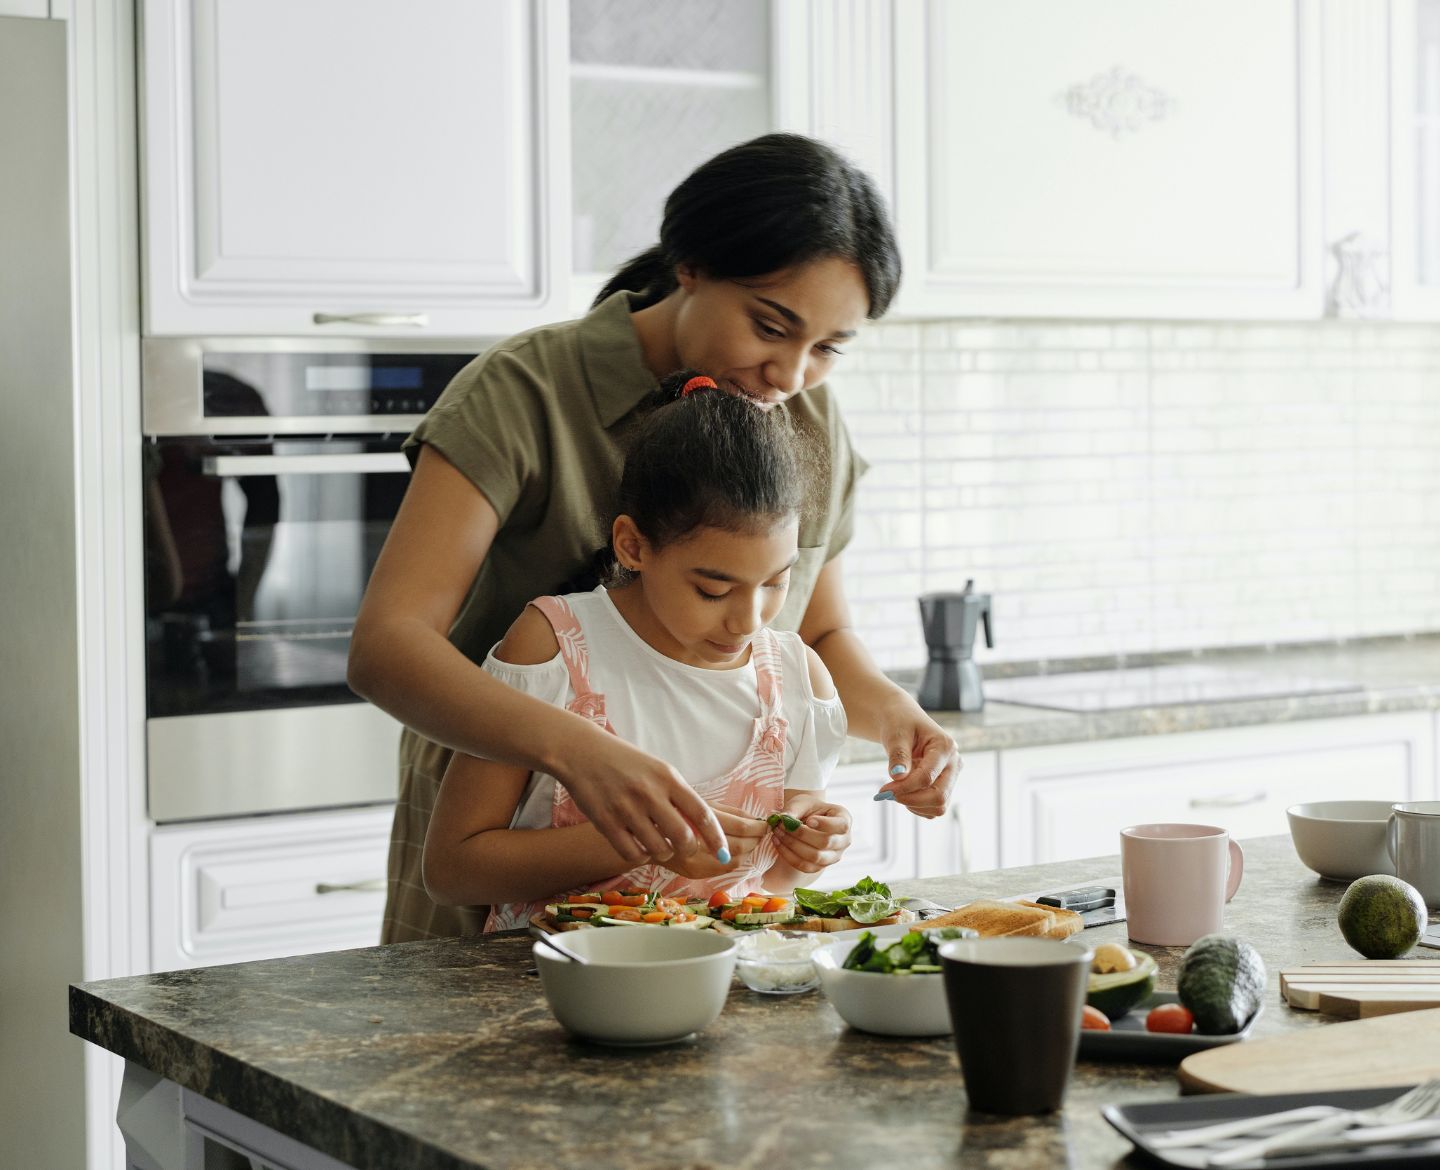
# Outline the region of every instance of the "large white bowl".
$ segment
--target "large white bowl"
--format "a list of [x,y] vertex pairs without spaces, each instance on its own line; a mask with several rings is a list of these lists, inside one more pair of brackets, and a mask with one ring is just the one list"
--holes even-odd
[[[897,1036],[932,1036],[948,1034],[952,1029],[942,976],[938,973],[901,975],[845,970],[842,965],[858,939],[839,939],[815,953],[814,960],[823,992],[843,1019],[853,1027],[872,1033]],[[876,931],[879,937],[886,938],[889,931]]]
[[588,1040],[611,1045],[652,1045],[678,1041],[708,1026],[720,1015],[730,989],[735,962],[733,938],[708,931],[635,926],[565,932],[564,944],[590,961],[580,964],[562,957],[539,941],[533,947],[544,994],[558,1021],[571,1033]]
[[1293,843],[1300,860],[1309,868],[1325,877],[1349,880],[1372,874],[1395,874],[1395,867],[1386,850],[1386,826],[1391,810],[1391,801],[1326,801],[1298,804],[1286,809]]

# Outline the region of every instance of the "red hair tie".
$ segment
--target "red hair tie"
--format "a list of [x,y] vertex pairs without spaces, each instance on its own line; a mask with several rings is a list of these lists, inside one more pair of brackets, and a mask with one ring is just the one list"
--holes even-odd
[[683,386],[680,392],[680,397],[684,398],[693,392],[700,389],[718,389],[718,385],[711,377],[699,375],[689,379]]

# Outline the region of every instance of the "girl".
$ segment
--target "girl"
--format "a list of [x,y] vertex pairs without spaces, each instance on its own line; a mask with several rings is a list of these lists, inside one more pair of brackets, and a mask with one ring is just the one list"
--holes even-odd
[[765,821],[789,802],[820,797],[845,737],[845,714],[823,663],[796,635],[767,628],[783,606],[795,562],[802,496],[800,443],[786,415],[719,391],[713,379],[687,373],[667,382],[659,394],[671,401],[649,416],[625,463],[604,571],[611,588],[533,600],[483,665],[488,672],[520,690],[591,720],[690,775],[727,832],[728,863],[704,849],[670,852],[634,868],[584,816],[554,777],[462,754],[454,755],[443,779],[424,847],[423,874],[428,894],[442,905],[491,905],[485,931],[524,926],[531,913],[563,893],[617,885],[659,890],[671,896],[707,897],[716,890],[789,890],[824,867],[796,850],[797,834],[822,842],[829,835],[806,823],[792,834]]
[[843,589],[841,555],[853,531],[854,491],[864,469],[824,380],[866,319],[883,316],[899,283],[899,259],[884,205],[869,178],[821,142],[779,133],[736,146],[699,167],[667,199],[658,244],[618,272],[584,319],[545,326],[492,347],[462,371],[408,441],[415,472],[369,583],[353,632],[348,679],[353,689],[404,723],[383,938],[387,942],[470,933],[481,927],[464,908],[441,906],[427,895],[421,873],[422,848],[441,778],[455,749],[556,777],[626,863],[689,850],[697,834],[713,853],[727,846],[720,822],[676,767],[584,719],[503,684],[479,665],[532,598],[573,577],[608,535],[626,446],[646,415],[659,378],[683,366],[711,370],[721,391],[772,404],[823,449],[825,471],[801,520],[799,554],[775,628],[796,631],[822,658],[851,714],[851,732],[884,745],[892,780],[880,791],[925,818],[942,814],[960,766],[955,743],[907,694],[878,671],[853,632]]

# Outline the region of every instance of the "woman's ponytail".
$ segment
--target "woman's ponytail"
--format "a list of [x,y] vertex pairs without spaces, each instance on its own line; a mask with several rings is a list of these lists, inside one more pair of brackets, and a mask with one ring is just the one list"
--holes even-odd
[[674,266],[667,261],[665,251],[661,245],[657,244],[631,259],[606,282],[592,303],[592,308],[620,290],[640,294],[640,303],[634,308],[642,308],[661,300],[677,287]]

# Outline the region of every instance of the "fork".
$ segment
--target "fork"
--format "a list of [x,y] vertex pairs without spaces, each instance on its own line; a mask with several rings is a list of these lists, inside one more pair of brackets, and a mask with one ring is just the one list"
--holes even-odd
[[1240,1144],[1209,1157],[1206,1164],[1215,1167],[1226,1167],[1262,1158],[1280,1150],[1312,1143],[1315,1139],[1338,1133],[1355,1126],[1385,1126],[1432,1117],[1440,1112],[1440,1080],[1430,1080],[1381,1105],[1363,1110],[1344,1110],[1265,1138]]

